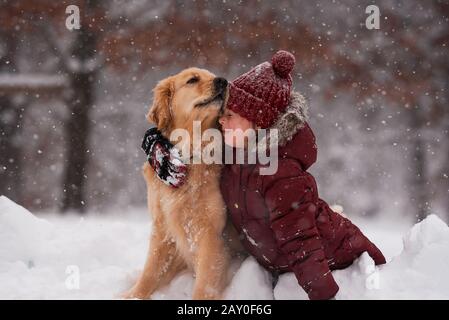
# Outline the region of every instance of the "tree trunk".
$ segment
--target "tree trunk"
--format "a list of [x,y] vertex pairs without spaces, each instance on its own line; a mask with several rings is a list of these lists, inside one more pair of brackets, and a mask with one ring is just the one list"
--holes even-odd
[[[0,195],[4,195],[16,202],[22,202],[21,184],[22,180],[22,145],[20,142],[20,136],[22,128],[23,113],[24,109],[17,106],[13,100],[13,96],[5,93],[0,93]],[[7,53],[3,56],[0,56],[0,72],[10,73],[11,74],[15,72],[16,64],[15,65],[16,49],[17,43],[13,35],[2,33],[0,37],[6,47],[4,51]]]
[[449,111],[446,115],[446,127],[444,131],[444,138],[446,142],[446,158],[445,165],[443,169],[443,185],[446,202],[444,205],[446,210],[447,220],[445,221],[449,222]]
[[16,107],[10,96],[0,96],[0,117],[2,120],[0,123],[0,195],[4,195],[16,202],[21,203],[22,199],[21,187],[20,187],[22,179],[22,163],[21,159],[22,155],[21,149],[22,147],[19,141],[22,127],[22,109]]
[[[91,61],[95,61],[97,40],[96,33],[87,26],[88,20],[81,24],[81,29],[77,30],[77,36],[72,51],[72,57],[76,59],[80,67],[69,75],[71,83],[72,94],[68,102],[70,113],[69,117],[65,125],[66,157],[65,170],[63,178],[63,190],[62,211],[74,210],[81,213],[85,212],[86,206],[86,186],[89,155],[88,151],[89,147],[90,128],[89,113],[94,102],[93,89],[97,74],[96,68],[87,68],[86,62]],[[95,6],[92,1],[88,1],[88,5],[85,10],[93,9]]]
[[430,211],[430,198],[428,190],[428,182],[426,172],[426,162],[424,141],[421,133],[422,127],[422,116],[419,109],[413,109],[411,112],[411,126],[414,134],[412,142],[412,152],[411,163],[412,175],[410,192],[411,202],[412,203],[416,221],[419,222],[426,218]]
[[70,116],[65,125],[66,160],[63,184],[63,189],[64,193],[62,207],[62,211],[73,210],[80,212],[85,212],[86,198],[85,189],[86,185],[88,161],[88,143],[90,134],[89,113],[93,100],[91,79],[95,79],[95,74],[80,74],[73,76],[71,81],[74,92],[74,96],[69,103],[70,111]]

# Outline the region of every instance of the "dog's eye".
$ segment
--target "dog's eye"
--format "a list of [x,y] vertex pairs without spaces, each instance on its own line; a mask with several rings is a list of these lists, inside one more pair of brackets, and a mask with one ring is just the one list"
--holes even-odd
[[199,80],[199,78],[197,77],[194,77],[190,78],[187,82],[187,84],[193,84],[198,82]]

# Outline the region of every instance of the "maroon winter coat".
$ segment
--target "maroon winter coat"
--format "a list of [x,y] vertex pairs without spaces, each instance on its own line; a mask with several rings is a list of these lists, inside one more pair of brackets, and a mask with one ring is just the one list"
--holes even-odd
[[293,271],[298,282],[307,293],[310,299],[327,299],[333,297],[339,290],[330,270],[346,268],[366,250],[377,264],[385,264],[385,258],[377,247],[366,238],[358,228],[347,219],[330,209],[327,203],[319,198],[316,182],[313,176],[306,170],[316,161],[317,153],[314,134],[307,123],[307,109],[304,98],[296,93],[292,93],[291,103],[273,127],[279,130],[279,163],[277,173],[269,176],[259,175],[260,164],[239,164],[225,165],[222,175],[221,190],[234,226],[241,235],[244,247],[266,268],[273,271],[282,272]]

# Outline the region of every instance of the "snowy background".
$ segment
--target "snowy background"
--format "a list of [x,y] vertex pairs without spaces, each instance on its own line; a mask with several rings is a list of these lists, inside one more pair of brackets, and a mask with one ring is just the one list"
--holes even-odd
[[[334,273],[341,288],[338,298],[449,298],[449,286],[442,270],[448,268],[448,237],[446,224],[449,220],[449,63],[449,1],[375,0],[380,10],[380,30],[367,30],[365,8],[374,1],[309,1],[287,0],[272,1],[86,0],[63,1],[43,0],[0,1],[0,197],[0,273],[0,298],[110,298],[131,284],[143,264],[151,222],[145,207],[145,186],[141,173],[144,155],[140,148],[141,139],[148,125],[145,119],[152,97],[151,90],[160,79],[189,66],[204,67],[230,80],[272,56],[279,48],[291,51],[298,60],[293,75],[294,87],[308,98],[310,105],[310,124],[317,137],[318,161],[310,170],[317,180],[320,196],[331,204],[343,205],[347,216],[358,224],[386,254],[391,263],[373,272],[369,259],[364,258],[347,270]],[[240,266],[236,261],[234,281],[228,289],[228,297],[273,297],[266,274],[249,258]],[[192,283],[192,275],[184,274],[175,280],[173,286],[156,294],[153,298],[188,297]],[[284,275],[274,293],[276,298],[303,298],[290,275]],[[65,282],[67,265],[77,265],[81,274],[80,290],[68,290]],[[80,8],[81,28],[73,31],[66,28],[66,7],[73,4]],[[254,275],[251,286],[245,286],[246,274]],[[261,290],[245,291],[255,287]]]

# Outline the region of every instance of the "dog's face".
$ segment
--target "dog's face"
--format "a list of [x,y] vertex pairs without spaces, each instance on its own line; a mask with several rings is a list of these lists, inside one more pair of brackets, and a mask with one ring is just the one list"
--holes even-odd
[[216,125],[218,117],[224,106],[227,96],[228,82],[223,78],[219,78],[207,70],[196,68],[189,68],[182,71],[178,74],[167,78],[159,82],[153,91],[154,95],[153,104],[147,117],[149,121],[155,124],[164,133],[168,133],[174,129],[180,128],[189,129],[191,128],[193,121],[201,121],[202,130],[209,128]]

